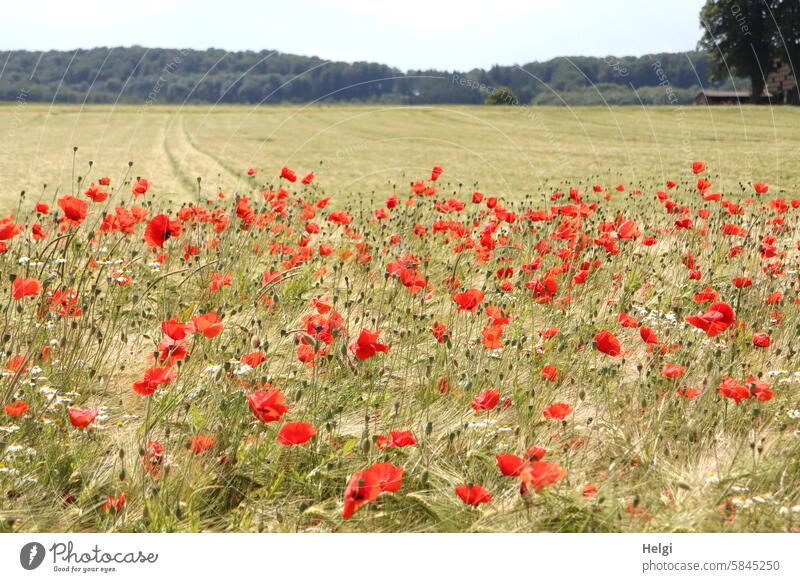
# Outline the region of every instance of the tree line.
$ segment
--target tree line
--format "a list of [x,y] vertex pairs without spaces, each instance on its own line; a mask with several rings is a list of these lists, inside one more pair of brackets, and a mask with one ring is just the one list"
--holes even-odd
[[429,104],[439,103],[482,104],[490,93],[500,86],[510,87],[520,104],[588,105],[689,103],[700,87],[730,88],[732,79],[719,77],[710,80],[712,62],[705,53],[656,54],[639,57],[565,57],[517,66],[503,66],[460,72],[429,70],[404,71],[381,64],[366,62],[345,63],[269,51],[229,52],[217,49],[200,50],[156,49],[134,46],[65,51],[0,51],[0,101],[35,101],[65,103],[124,103],[149,104],[202,103],[269,103],[347,102]]

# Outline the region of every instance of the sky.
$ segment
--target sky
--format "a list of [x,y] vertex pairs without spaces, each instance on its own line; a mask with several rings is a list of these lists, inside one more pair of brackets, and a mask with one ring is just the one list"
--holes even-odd
[[31,0],[14,3],[14,8],[5,10],[0,25],[0,50],[39,50],[141,45],[149,47],[242,50],[271,50],[343,61],[367,60],[390,65],[404,70],[428,68],[458,70],[541,61],[560,56],[622,56],[693,50],[701,34],[698,14],[705,0],[462,0],[458,2],[439,0],[140,0]]

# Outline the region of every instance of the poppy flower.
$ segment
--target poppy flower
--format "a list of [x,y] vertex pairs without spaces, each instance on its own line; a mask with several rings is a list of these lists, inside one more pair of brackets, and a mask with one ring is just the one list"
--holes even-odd
[[692,325],[706,332],[709,337],[713,337],[721,334],[733,324],[736,318],[734,311],[728,303],[718,302],[711,305],[705,313],[698,315],[686,317],[686,321]]
[[519,476],[526,463],[523,459],[516,455],[508,453],[510,454],[496,455],[496,460],[501,473],[505,476]]
[[22,226],[15,223],[11,217],[0,218],[0,241],[7,241],[19,235],[23,230]]
[[698,174],[703,172],[704,170],[705,172],[706,167],[705,163],[701,161],[696,161],[692,163],[692,171],[694,174]]
[[12,284],[12,297],[14,300],[18,300],[24,297],[37,295],[41,292],[42,286],[38,279],[32,278],[17,277]]
[[475,412],[479,412],[482,410],[491,410],[495,408],[499,402],[500,396],[499,390],[494,390],[490,389],[482,392],[474,397],[471,403],[471,406]]
[[662,369],[661,373],[662,377],[672,379],[684,376],[685,370],[685,366],[682,366],[669,363],[666,363]]
[[402,485],[403,467],[395,466],[389,463],[378,463],[362,471],[356,472],[349,481],[344,494],[344,504],[343,517],[346,521],[351,518],[353,514],[367,503],[376,499],[384,492],[397,492]]
[[432,326],[432,334],[439,344],[444,343],[449,334],[447,327],[443,323],[439,322],[435,322]]
[[432,170],[431,176],[430,180],[436,182],[443,172],[444,171],[442,167],[438,166],[434,166]]
[[196,454],[202,454],[215,446],[216,440],[212,437],[205,435],[199,434],[191,436],[189,443],[189,450]]
[[698,293],[694,296],[694,301],[697,303],[709,303],[715,301],[719,298],[719,294],[710,287],[708,287],[702,291]]
[[149,440],[146,444],[143,457],[143,464],[146,472],[154,476],[157,476],[159,467],[160,467],[164,459],[163,454],[164,450],[162,444],[154,440]]
[[12,403],[4,405],[3,412],[13,418],[19,417],[30,409],[26,402],[22,401],[17,401]]
[[156,248],[163,248],[164,243],[171,237],[177,237],[181,235],[183,228],[183,224],[179,221],[170,220],[168,216],[163,214],[159,214],[152,219],[145,228],[144,237],[145,242],[150,246]]
[[296,173],[291,169],[285,166],[281,170],[281,178],[285,179],[292,183],[296,182],[297,178]]
[[542,378],[554,382],[557,380],[558,371],[556,366],[552,365],[545,365],[542,370]]
[[224,327],[215,311],[213,311],[206,314],[199,314],[192,316],[191,323],[195,333],[200,333],[205,337],[210,339],[215,337],[224,330]]
[[96,186],[93,181],[85,192],[85,195],[97,203],[105,201],[108,197],[108,193],[103,191],[99,186]]
[[301,183],[304,185],[308,185],[314,180],[315,176],[313,172],[312,172],[308,174],[303,178],[302,177]]
[[109,511],[120,512],[123,510],[126,503],[126,493],[122,492],[119,496],[109,496],[105,502],[102,507],[103,510],[109,512]]
[[152,395],[159,386],[165,385],[176,378],[176,373],[172,368],[166,367],[159,368],[151,368],[145,371],[143,379],[133,383],[133,387],[134,391],[142,396]]
[[752,341],[754,346],[762,348],[766,348],[770,346],[771,341],[770,337],[767,333],[760,332],[753,334]]
[[740,384],[732,378],[726,375],[718,387],[718,391],[721,396],[733,399],[737,405],[743,400],[750,398],[750,390],[746,387]]
[[132,192],[136,198],[145,194],[149,190],[150,184],[148,180],[143,178],[139,178],[133,183],[132,188]]
[[390,448],[400,448],[408,446],[413,446],[417,444],[416,439],[412,431],[391,431],[389,436],[380,435],[376,440],[376,446],[382,450]]
[[187,324],[180,322],[176,317],[174,317],[169,320],[161,323],[163,333],[174,340],[178,341],[186,338],[189,332]]
[[389,345],[379,343],[378,339],[381,332],[380,330],[373,332],[364,328],[356,341],[350,345],[350,349],[359,360],[366,360],[378,353],[387,353],[391,349]]
[[48,204],[40,202],[36,204],[35,209],[37,213],[44,214],[49,214],[50,209]]
[[283,394],[280,390],[274,389],[265,391],[257,391],[247,396],[248,404],[255,417],[265,423],[277,421],[289,410],[289,406],[285,402],[285,398]]
[[544,408],[543,412],[544,418],[552,420],[562,420],[572,412],[572,408],[566,403],[557,402]]
[[766,382],[751,375],[745,380],[745,385],[750,392],[752,397],[755,397],[758,401],[765,402],[771,400],[774,395],[769,386]]
[[638,321],[627,313],[620,313],[618,317],[618,321],[623,327],[630,328],[638,328]]
[[241,364],[250,368],[256,368],[267,360],[267,356],[264,352],[260,351],[255,351],[247,354],[243,355],[240,359]]
[[69,420],[73,427],[80,428],[85,428],[94,422],[99,412],[99,408],[95,407],[91,408],[69,407],[67,411],[68,413]]
[[463,292],[457,293],[453,295],[453,299],[458,305],[458,311],[476,312],[478,308],[484,299],[484,293],[478,289],[472,288]]
[[314,437],[317,433],[317,429],[311,424],[304,422],[294,422],[283,425],[279,431],[277,438],[278,443],[284,445],[296,445],[305,443]]
[[88,214],[88,202],[79,199],[69,194],[58,199],[58,204],[65,215],[60,220],[71,226],[80,226],[86,218]]
[[594,339],[596,348],[601,352],[610,356],[615,357],[621,355],[621,346],[619,341],[609,330],[602,330],[596,334]]
[[524,467],[520,474],[520,478],[522,482],[521,492],[525,493],[531,488],[538,491],[542,490],[547,486],[555,484],[566,476],[566,470],[557,464],[543,461],[532,461]]
[[480,485],[470,485],[464,484],[455,488],[455,492],[464,504],[475,506],[485,503],[491,502],[492,496],[490,492]]

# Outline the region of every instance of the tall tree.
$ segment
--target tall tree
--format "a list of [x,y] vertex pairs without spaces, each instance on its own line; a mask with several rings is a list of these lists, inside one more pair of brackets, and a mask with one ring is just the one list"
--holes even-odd
[[776,46],[779,56],[793,67],[796,77],[800,76],[800,2],[796,0],[773,0],[772,16],[777,23],[779,33],[776,39]]
[[704,31],[698,46],[707,53],[712,65],[710,72],[712,79],[721,80],[730,76],[747,77],[751,82],[751,89],[754,101],[760,100],[765,86],[767,74],[772,70],[776,53],[774,39],[776,32],[775,24],[770,11],[776,0],[708,0],[700,12],[701,24]]

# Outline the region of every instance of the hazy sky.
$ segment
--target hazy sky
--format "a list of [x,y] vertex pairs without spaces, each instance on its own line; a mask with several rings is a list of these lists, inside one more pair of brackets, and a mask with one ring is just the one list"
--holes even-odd
[[154,0],[26,0],[5,8],[0,26],[0,50],[19,49],[41,50],[140,45],[152,47],[242,50],[270,49],[337,60],[370,60],[408,69],[412,68],[465,69],[527,62],[560,56],[593,55],[637,55],[665,51],[679,52],[693,49],[701,33],[698,16],[703,0],[490,0],[451,2],[436,0]]

